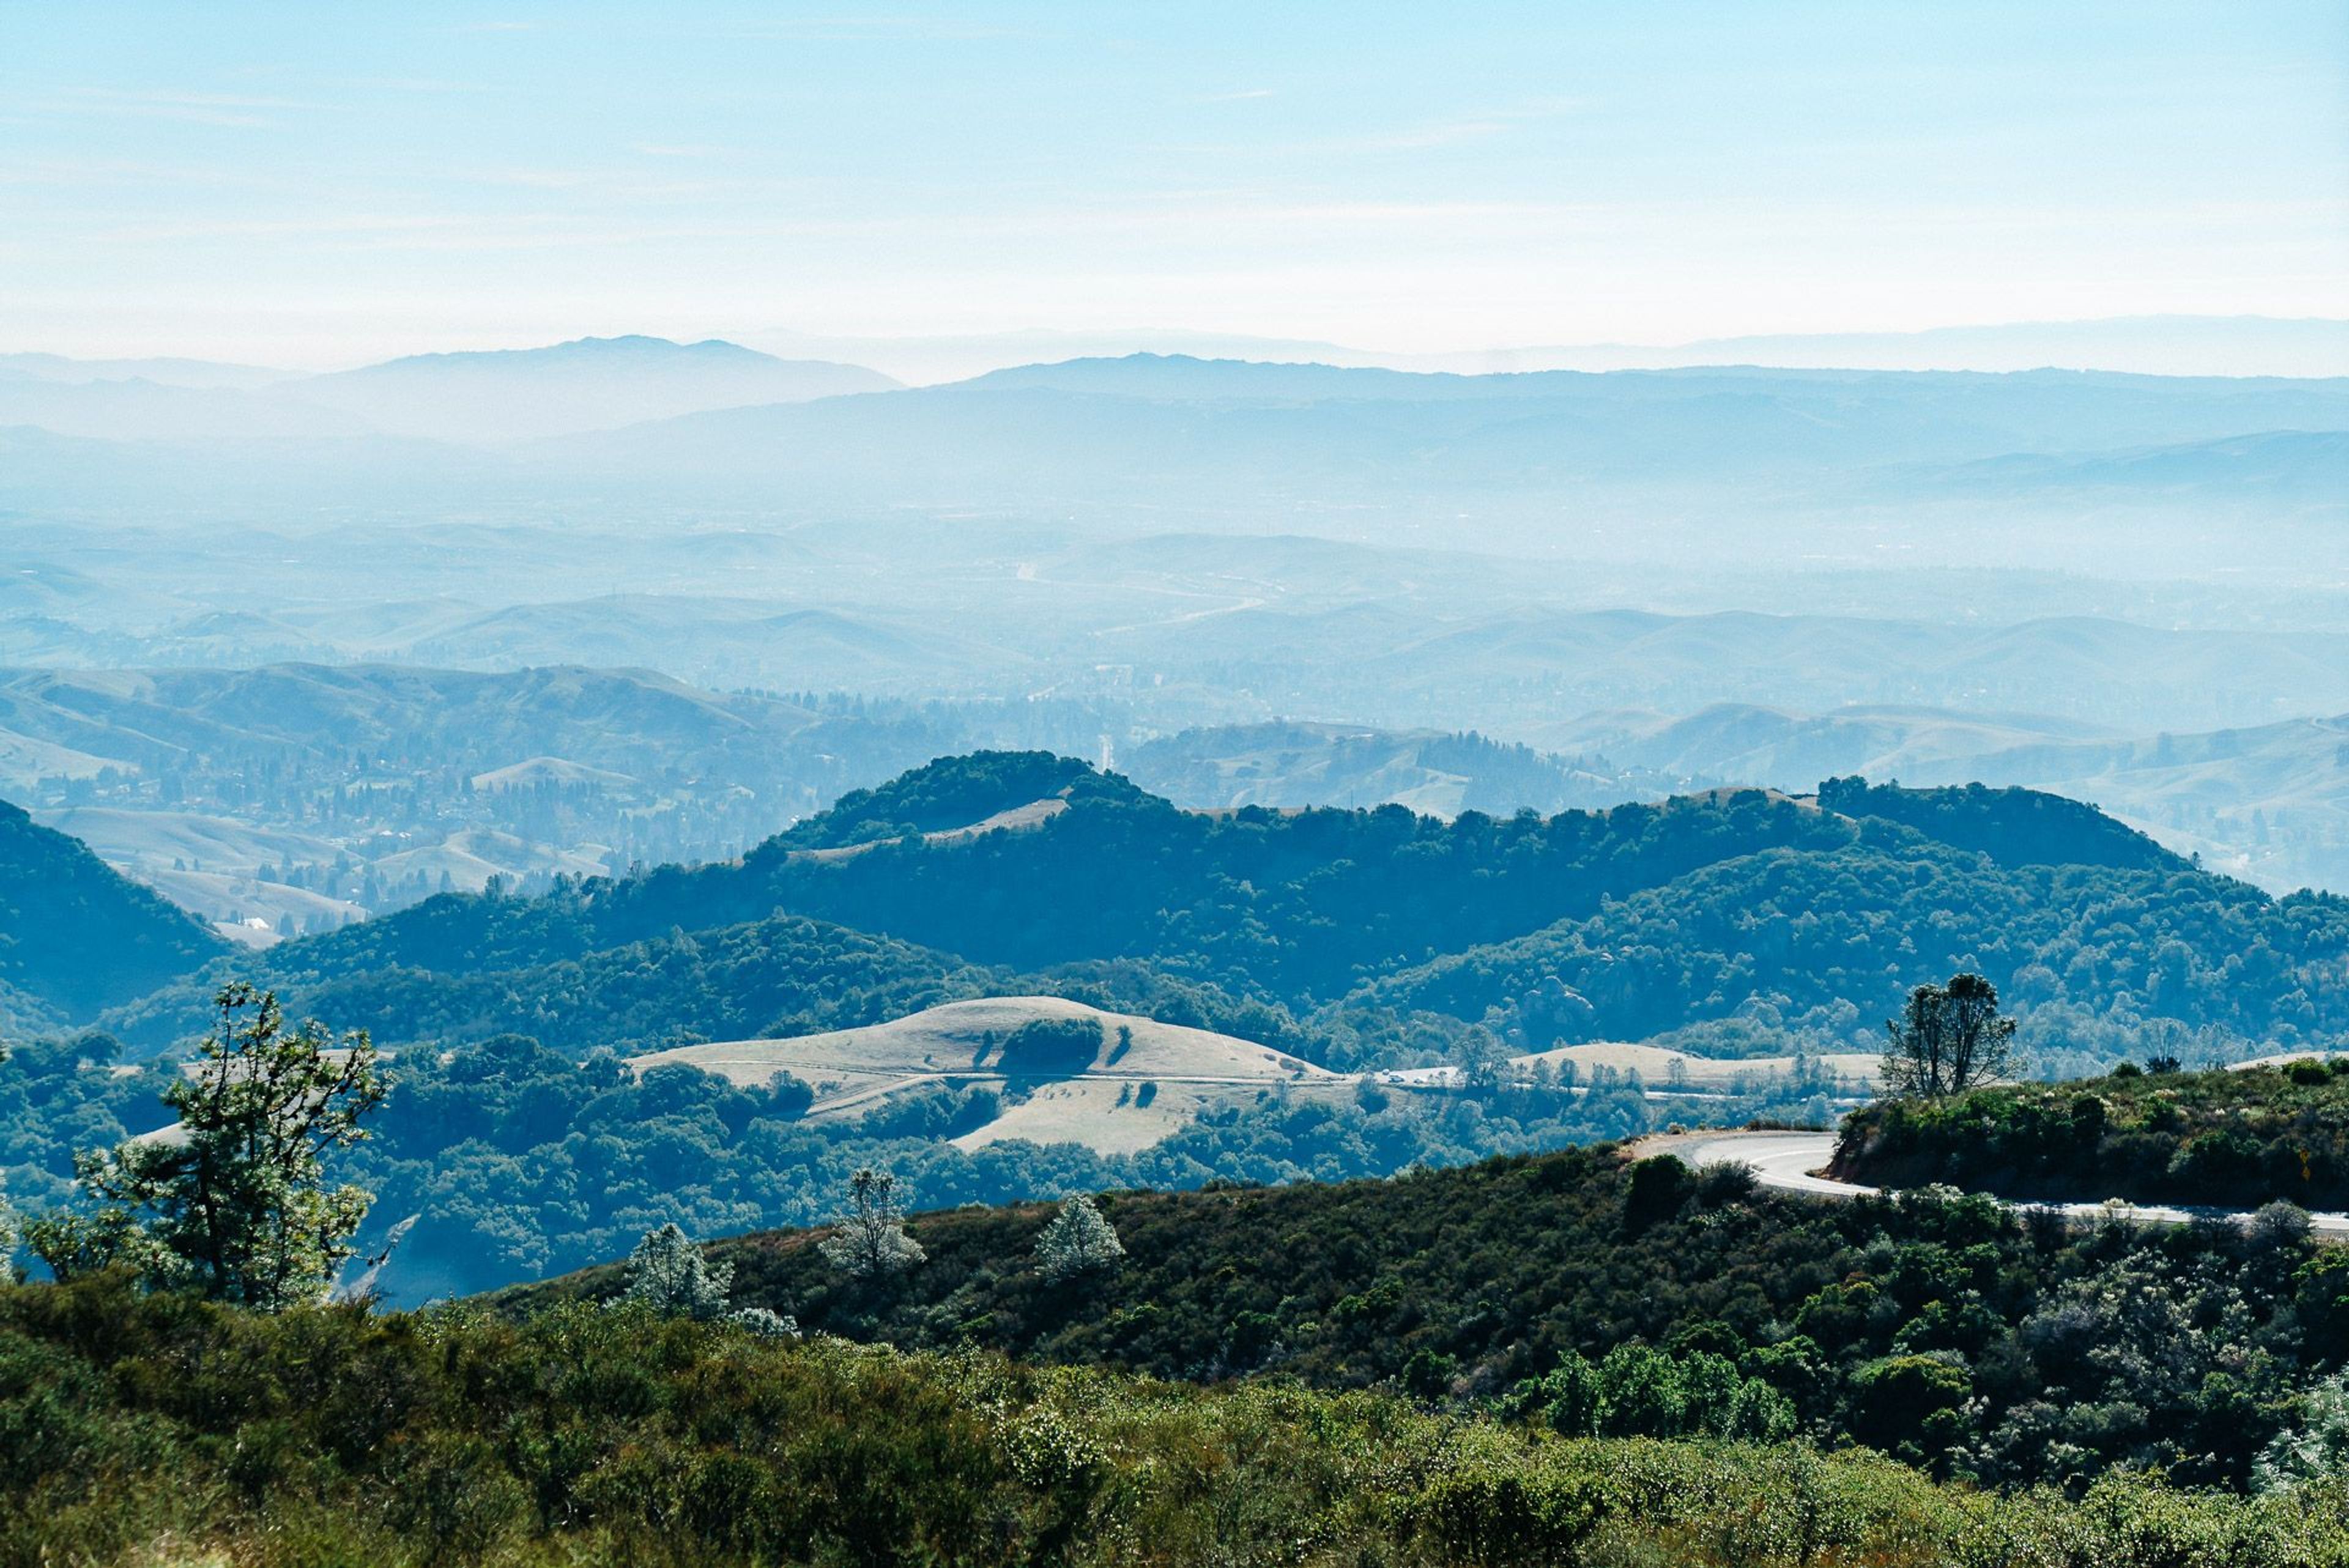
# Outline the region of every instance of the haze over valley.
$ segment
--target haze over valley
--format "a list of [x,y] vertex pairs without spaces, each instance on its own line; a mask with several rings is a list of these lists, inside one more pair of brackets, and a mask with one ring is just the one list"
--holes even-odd
[[[1,490],[16,555],[0,593],[0,774],[22,801],[195,912],[260,936],[324,928],[442,891],[730,853],[851,788],[958,748],[1039,746],[1131,768],[1187,806],[1366,804],[1391,798],[1444,813],[1589,805],[1737,782],[1803,789],[1833,774],[2046,787],[2091,801],[2275,891],[2343,882],[2342,716],[2349,713],[2349,380],[2032,372],[1709,370],[1455,374],[1141,355],[1006,367],[920,389],[854,366],[638,335],[513,352],[425,355],[317,377],[177,362],[8,361]],[[1422,762],[1416,750],[1470,734],[1514,750]]]
[[289,1567],[1816,1568],[2349,1568],[2349,34],[2325,4],[1340,7],[751,5],[0,5],[0,1568]]

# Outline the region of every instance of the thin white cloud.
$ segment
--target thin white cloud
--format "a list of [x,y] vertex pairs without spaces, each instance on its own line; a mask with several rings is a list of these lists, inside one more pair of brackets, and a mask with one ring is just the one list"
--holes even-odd
[[[934,16],[834,16],[728,23],[709,29],[719,36],[837,42],[944,42],[995,40],[1039,36],[1028,29]],[[689,26],[679,31],[700,31]]]
[[280,123],[277,116],[287,111],[314,112],[327,107],[309,100],[234,94],[134,90],[87,87],[71,88],[24,107],[19,112],[26,118],[116,118],[155,119],[235,129],[273,129]]

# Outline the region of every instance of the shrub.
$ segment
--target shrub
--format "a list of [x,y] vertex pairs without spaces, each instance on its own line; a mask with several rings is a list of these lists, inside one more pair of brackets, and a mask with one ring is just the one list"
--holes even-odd
[[1603,1494],[1597,1484],[1582,1477],[1479,1465],[1439,1476],[1411,1502],[1405,1513],[1419,1533],[1450,1558],[1488,1568],[1543,1568],[1576,1562],[1580,1548],[1604,1517]]

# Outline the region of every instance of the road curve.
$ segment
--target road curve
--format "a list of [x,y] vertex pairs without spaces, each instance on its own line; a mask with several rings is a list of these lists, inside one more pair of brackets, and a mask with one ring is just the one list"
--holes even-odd
[[[1816,1174],[1832,1158],[1837,1136],[1830,1132],[1772,1131],[1701,1131],[1641,1140],[1637,1149],[1643,1154],[1672,1154],[1692,1167],[1723,1162],[1744,1163],[1754,1169],[1762,1185],[1775,1190],[1841,1199],[1877,1194],[1880,1189],[1837,1181]],[[2013,1204],[2009,1206],[2046,1208],[2077,1220],[2116,1218],[2143,1223],[2180,1224],[2199,1218],[2248,1219],[2249,1212],[2131,1204],[2111,1202],[2082,1202],[2058,1204]],[[2320,1212],[2311,1214],[2312,1230],[2329,1238],[2349,1240],[2349,1213]]]

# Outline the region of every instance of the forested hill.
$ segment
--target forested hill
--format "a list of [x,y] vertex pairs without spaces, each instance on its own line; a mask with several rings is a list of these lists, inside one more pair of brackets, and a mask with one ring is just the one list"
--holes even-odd
[[2088,804],[2064,797],[2021,788],[1991,789],[1978,784],[1959,788],[1906,789],[1894,786],[1872,786],[1862,777],[1826,779],[1816,795],[1822,809],[1855,818],[1876,818],[1902,823],[1951,847],[1979,851],[2002,865],[2075,865],[2164,872],[2186,869],[2189,862]]
[[[1757,1030],[1825,1049],[1868,1046],[1909,985],[1980,966],[2056,1048],[2127,1054],[2152,1030],[2209,1052],[2243,1054],[2349,1035],[2349,990],[2334,982],[2349,946],[2349,901],[2306,894],[2278,900],[2179,861],[2088,808],[2022,790],[1901,790],[1837,782],[1823,804],[1754,789],[1549,817],[1422,819],[1401,808],[1192,813],[1077,763],[1037,754],[983,753],[933,763],[724,863],[566,885],[545,898],[443,897],[379,921],[276,948],[253,967],[304,1006],[401,1038],[523,1029],[568,1048],[643,1039],[660,1018],[726,1015],[720,1029],[754,1033],[876,1022],[906,995],[874,990],[894,960],[865,954],[874,944],[933,975],[985,968],[1049,991],[1067,965],[1101,965],[1258,1009],[1285,1048],[1370,1060],[1418,1014],[1453,1030],[1483,1021],[1536,1047],[1574,1037],[1647,1038],[1670,1031]],[[119,1016],[129,1037],[160,1045],[194,1025],[191,984]],[[821,1014],[724,1000],[746,985],[824,995]],[[1023,825],[972,836],[941,830],[1009,813]],[[853,981],[830,967],[848,949],[861,953]]]
[[0,800],[0,1026],[18,1031],[88,1022],[103,1009],[138,997],[224,951],[223,941],[153,892],[118,874],[78,841],[35,823],[22,809]]

